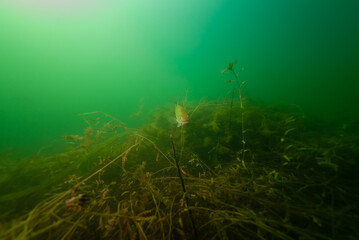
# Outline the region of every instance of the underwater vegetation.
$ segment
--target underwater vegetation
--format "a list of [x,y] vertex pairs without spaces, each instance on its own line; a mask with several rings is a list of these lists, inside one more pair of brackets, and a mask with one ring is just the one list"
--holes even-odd
[[[241,93],[243,83],[239,82],[237,73],[233,71],[235,79],[232,98],[219,101],[204,101],[160,108],[152,116],[152,121],[138,129],[132,129],[114,117],[102,112],[85,113],[80,116],[89,124],[82,135],[69,135],[63,137],[68,144],[67,151],[51,156],[35,155],[15,165],[5,154],[0,161],[0,239],[232,239],[359,239],[358,182],[356,176],[358,172],[359,140],[358,133],[316,122],[296,110],[286,107],[261,105],[243,99]],[[229,66],[223,72],[232,71],[235,63]],[[178,126],[169,119],[177,117]]]

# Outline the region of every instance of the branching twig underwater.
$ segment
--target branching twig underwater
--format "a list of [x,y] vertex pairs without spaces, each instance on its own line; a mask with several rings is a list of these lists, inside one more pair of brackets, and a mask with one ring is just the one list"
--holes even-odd
[[[178,127],[169,120],[174,117],[173,106],[164,106],[153,113],[148,123],[137,129],[131,128],[117,118],[100,111],[82,114],[87,126],[83,134],[63,136],[67,146],[62,153],[46,156],[38,154],[22,161],[17,165],[12,163],[6,154],[0,162],[0,239],[207,239],[358,239],[358,188],[353,184],[357,171],[359,155],[359,138],[357,132],[320,126],[316,121],[289,107],[259,104],[243,100],[242,87],[234,61],[224,70],[234,76],[235,89],[231,98],[220,101],[187,102],[174,108]],[[182,154],[176,154],[175,142],[180,145]],[[238,93],[239,101],[232,100]],[[167,136],[171,136],[172,147]]]

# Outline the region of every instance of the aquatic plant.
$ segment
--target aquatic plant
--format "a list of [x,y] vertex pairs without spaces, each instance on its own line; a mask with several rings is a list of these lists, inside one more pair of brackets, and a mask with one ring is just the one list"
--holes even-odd
[[[172,135],[170,136],[173,149],[173,155],[176,163],[176,167],[178,171],[178,174],[180,179],[183,192],[185,201],[187,202],[185,202],[187,209],[189,206],[189,202],[185,186],[182,175],[179,165],[178,160],[176,154],[175,145],[173,140],[173,136]],[[194,233],[195,238],[198,238],[198,234],[197,231],[193,217],[192,210],[190,209],[187,211],[189,212],[189,216],[191,221]]]
[[224,69],[221,70],[222,73],[226,73],[228,72],[232,74],[235,78],[234,80],[228,80],[227,83],[231,83],[232,82],[236,83],[237,87],[238,90],[233,89],[232,94],[230,106],[229,123],[229,131],[231,131],[232,113],[233,104],[234,98],[234,94],[237,94],[239,97],[241,116],[242,123],[241,136],[242,147],[241,154],[241,161],[245,161],[245,152],[247,151],[245,147],[246,145],[245,137],[244,120],[244,109],[241,89],[245,82],[245,81],[240,82],[239,77],[239,73],[245,69],[242,66],[238,72],[235,67],[237,63],[237,61],[235,61],[231,63],[230,62],[228,67]]
[[[357,239],[359,235],[356,224],[358,217],[358,190],[353,183],[357,168],[359,137],[348,133],[324,130],[312,127],[314,123],[307,118],[289,109],[270,106],[261,106],[247,103],[244,119],[246,123],[246,148],[252,149],[246,153],[246,161],[238,161],[236,152],[240,151],[242,121],[240,103],[233,103],[232,132],[223,130],[229,128],[228,116],[229,112],[228,105],[222,102],[203,102],[199,105],[187,103],[186,108],[190,113],[190,124],[185,125],[186,139],[180,164],[177,168],[169,136],[173,134],[173,141],[180,142],[181,132],[168,118],[173,115],[173,106],[164,107],[154,114],[152,122],[137,129],[131,129],[114,117],[101,112],[95,112],[82,115],[91,128],[78,137],[65,137],[70,147],[66,152],[50,156],[36,155],[18,165],[3,165],[0,169],[1,204],[0,239],[146,239],[193,239],[190,210],[200,239]],[[178,169],[186,185],[184,195]],[[84,147],[82,140],[87,137],[90,143]],[[6,209],[17,209],[17,212],[10,212]]]

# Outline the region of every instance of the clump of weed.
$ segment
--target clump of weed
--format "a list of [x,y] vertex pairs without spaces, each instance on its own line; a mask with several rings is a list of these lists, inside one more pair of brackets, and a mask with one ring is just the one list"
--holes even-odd
[[[2,176],[0,185],[10,192],[0,197],[2,203],[12,202],[14,208],[26,204],[21,214],[9,212],[2,215],[0,223],[0,238],[37,239],[182,239],[194,239],[192,218],[200,239],[354,239],[359,237],[356,222],[358,215],[358,191],[352,182],[358,154],[357,147],[358,137],[349,134],[337,136],[335,130],[331,132],[314,129],[302,115],[283,109],[247,103],[244,117],[241,102],[233,102],[231,111],[226,103],[213,101],[186,105],[190,121],[182,127],[185,133],[185,144],[181,145],[183,153],[177,168],[169,135],[173,134],[173,141],[180,143],[184,133],[169,121],[172,111],[160,110],[154,114],[154,121],[138,129],[131,129],[117,119],[105,113],[97,112],[82,115],[89,124],[83,136],[72,135],[65,137],[70,147],[66,152],[49,157],[37,156],[32,159],[31,165],[25,164],[20,167],[7,168],[12,174],[19,170],[19,178],[10,175]],[[178,171],[182,176],[187,191],[183,191]],[[231,124],[228,120],[229,111],[233,112]],[[32,183],[24,181],[37,175]],[[243,122],[246,122],[244,146]]]

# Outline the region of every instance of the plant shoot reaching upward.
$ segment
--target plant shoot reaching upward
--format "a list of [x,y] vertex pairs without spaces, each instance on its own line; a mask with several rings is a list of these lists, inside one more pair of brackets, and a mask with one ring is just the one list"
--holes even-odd
[[231,128],[231,118],[232,108],[233,104],[234,94],[238,94],[240,103],[241,115],[241,122],[242,126],[241,130],[242,136],[242,157],[241,161],[244,161],[245,150],[245,146],[246,142],[245,143],[244,118],[244,112],[243,101],[241,91],[242,86],[244,85],[245,81],[240,82],[239,77],[239,73],[245,70],[242,66],[239,71],[235,71],[235,65],[237,64],[237,60],[233,61],[235,62],[229,63],[228,67],[221,70],[222,73],[229,73],[234,75],[235,79],[233,80],[228,80],[227,83],[235,82],[237,84],[238,90],[233,89],[231,103],[230,107],[231,109],[230,111],[229,128]]

